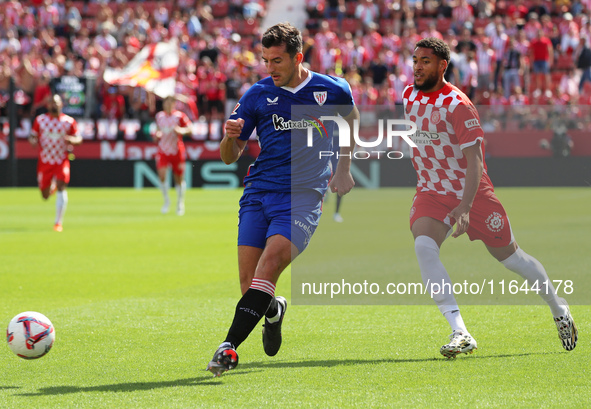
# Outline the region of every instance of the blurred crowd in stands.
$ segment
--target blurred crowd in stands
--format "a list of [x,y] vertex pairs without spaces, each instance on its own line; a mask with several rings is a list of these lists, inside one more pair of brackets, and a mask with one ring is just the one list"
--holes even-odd
[[248,83],[264,74],[257,57],[260,19],[265,14],[266,4],[263,0],[208,1],[203,0],[149,1],[90,1],[37,0],[21,1],[9,0],[0,3],[0,116],[5,116],[10,77],[14,78],[18,90],[16,97],[20,115],[32,117],[42,112],[51,93],[50,84],[53,79],[66,75],[94,78],[96,89],[95,118],[139,118],[146,115],[153,116],[160,108],[161,100],[139,87],[113,87],[103,81],[105,67],[122,68],[147,44],[177,39],[180,49],[180,62],[177,77],[177,93],[195,102],[186,109],[193,120],[202,116],[208,119],[224,117],[224,106],[227,100],[234,100],[247,89]]
[[458,86],[478,104],[545,104],[551,101],[589,103],[591,95],[591,28],[589,16],[591,1],[563,1],[525,0],[505,1],[483,0],[404,1],[384,0],[361,0],[354,2],[339,0],[307,0],[309,17],[308,28],[309,59],[314,69],[346,76],[352,85],[358,101],[366,104],[399,102],[401,91],[406,83],[412,82],[412,49],[419,38],[436,37],[444,39],[452,48],[452,62],[446,74],[447,79]]
[[[479,105],[506,106],[591,104],[591,0],[304,0],[308,18],[303,32],[305,60],[314,71],[346,77],[351,85],[356,103],[362,106],[399,104],[403,87],[412,81],[412,54],[414,45],[421,37],[442,37],[452,48],[452,61],[446,75],[448,80],[460,87]],[[96,98],[92,118],[151,118],[159,109],[160,99],[140,88],[110,86],[101,79],[105,67],[123,67],[147,44],[176,38],[180,47],[180,64],[177,76],[177,92],[195,103],[182,104],[192,120],[222,120],[249,86],[266,75],[261,59],[260,26],[269,6],[265,0],[83,1],[46,0],[0,1],[0,116],[5,116],[9,79],[15,79],[20,116],[31,117],[44,111],[52,79],[66,75],[95,78]]]

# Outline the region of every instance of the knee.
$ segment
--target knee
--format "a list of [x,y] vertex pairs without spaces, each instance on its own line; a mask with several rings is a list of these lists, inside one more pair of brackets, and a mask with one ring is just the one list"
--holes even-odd
[[255,277],[262,279],[273,281],[277,278],[289,263],[289,260],[284,260],[281,254],[272,253],[263,255],[258,265],[255,273]]
[[262,278],[267,278],[271,276],[276,272],[281,269],[281,258],[277,255],[269,255],[264,258],[257,269],[257,273],[256,275]]
[[521,266],[528,265],[531,261],[531,257],[520,248],[518,248],[510,254],[509,253],[501,255],[495,257],[500,263],[508,269],[512,271],[519,271]]
[[415,253],[419,259],[439,259],[439,247],[435,241],[429,236],[422,235],[415,238]]

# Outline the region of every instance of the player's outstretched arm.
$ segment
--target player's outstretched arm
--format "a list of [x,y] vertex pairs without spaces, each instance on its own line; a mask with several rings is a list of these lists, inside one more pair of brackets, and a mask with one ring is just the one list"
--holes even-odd
[[246,143],[247,142],[237,138],[240,136],[244,123],[243,119],[240,118],[236,120],[228,120],[225,124],[225,135],[220,144],[220,155],[225,164],[230,164],[236,162],[244,150]]
[[351,161],[355,146],[355,142],[353,134],[354,126],[354,121],[359,121],[359,113],[356,107],[353,107],[352,112],[344,118],[347,122],[351,131],[350,138],[350,147],[340,147],[339,158],[336,170],[329,187],[333,193],[337,193],[341,196],[345,195],[354,187],[355,183],[350,172]]
[[468,230],[469,224],[469,214],[481,180],[484,168],[481,148],[479,142],[462,150],[467,161],[466,178],[463,198],[458,206],[448,213],[448,217],[452,218],[456,220],[456,230],[451,236],[455,238],[463,234]]
[[182,136],[186,136],[190,134],[191,134],[191,126],[189,125],[185,127],[177,126],[174,129],[176,133]]
[[69,135],[65,138],[67,142],[73,145],[77,145],[81,144],[83,139],[81,135],[77,134],[79,135]]

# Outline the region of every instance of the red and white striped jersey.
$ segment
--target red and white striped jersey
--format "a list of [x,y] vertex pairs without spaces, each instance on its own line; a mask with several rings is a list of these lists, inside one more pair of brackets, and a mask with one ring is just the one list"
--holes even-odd
[[[472,146],[480,142],[483,157],[484,159],[483,132],[477,110],[467,96],[450,83],[446,83],[440,90],[430,93],[425,93],[415,89],[413,85],[407,86],[403,93],[403,101],[406,119],[414,122],[417,126],[417,131],[411,138],[418,148],[411,148],[411,156],[414,168],[417,172],[417,192],[430,192],[462,198],[465,186],[467,162],[462,149]],[[484,164],[484,171],[479,188],[479,192],[493,189]]]
[[186,127],[190,125],[190,121],[186,114],[182,112],[174,110],[170,115],[163,111],[157,113],[156,118],[156,123],[159,129],[162,133],[158,146],[160,152],[166,155],[173,155],[177,154],[179,147],[183,144],[181,135],[177,134],[175,131],[175,126]]
[[497,61],[502,60],[503,56],[505,53],[506,47],[508,42],[508,38],[507,34],[503,33],[499,35],[496,34],[491,37],[491,47],[495,52]]
[[65,139],[66,135],[75,136],[78,132],[76,119],[64,114],[60,114],[58,118],[47,114],[43,114],[36,117],[32,125],[31,134],[38,138],[40,148],[39,155],[39,159],[42,163],[55,165],[63,163],[67,156],[67,143]]
[[458,6],[453,8],[452,13],[452,18],[454,22],[463,23],[467,21],[472,21],[473,16],[473,12],[471,7],[466,5],[467,6]]
[[494,65],[496,58],[495,52],[491,48],[486,48],[483,46],[477,47],[476,59],[478,66],[478,73],[481,75],[492,74]]
[[59,21],[59,11],[57,7],[53,4],[48,5],[43,7],[38,8],[38,16],[41,27],[54,27]]

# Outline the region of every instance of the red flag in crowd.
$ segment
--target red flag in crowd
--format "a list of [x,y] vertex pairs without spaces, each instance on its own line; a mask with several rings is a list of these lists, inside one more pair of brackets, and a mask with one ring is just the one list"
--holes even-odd
[[174,42],[167,43],[161,42],[144,47],[123,69],[107,68],[104,73],[104,80],[111,85],[115,85],[138,86],[150,91],[163,98],[167,96],[174,95],[175,91],[176,76],[179,63],[179,56],[178,45]]

